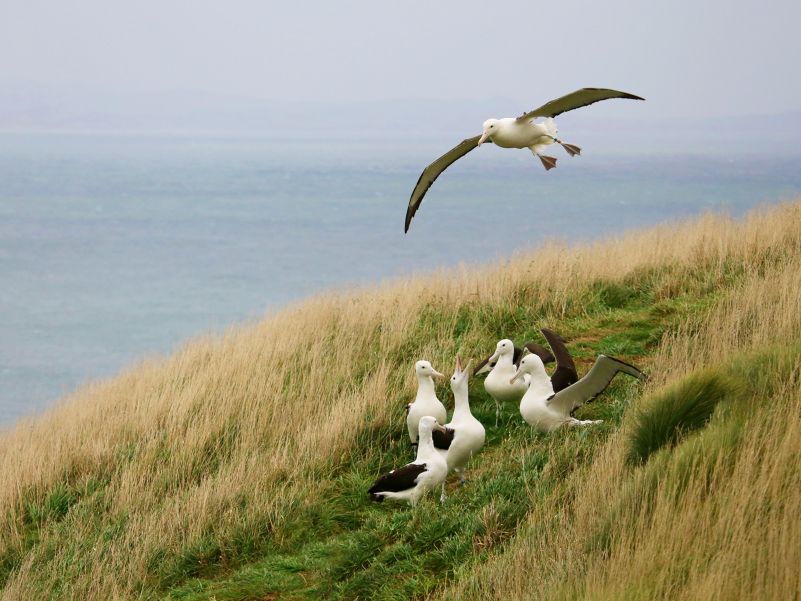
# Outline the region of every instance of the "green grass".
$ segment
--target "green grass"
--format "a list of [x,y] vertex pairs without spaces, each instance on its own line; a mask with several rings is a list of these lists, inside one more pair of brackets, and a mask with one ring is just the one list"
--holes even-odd
[[667,445],[674,445],[685,436],[705,426],[710,419],[718,403],[737,394],[735,386],[727,375],[716,370],[709,369],[700,373],[694,374],[647,400],[633,415],[633,427],[629,437],[627,458],[630,464],[644,463],[654,452]]
[[[682,479],[703,461],[710,461],[735,446],[748,412],[742,400],[776,385],[764,375],[766,365],[785,367],[801,359],[798,349],[772,349],[694,374],[645,400],[635,414],[628,406],[640,396],[641,383],[620,375],[603,396],[578,411],[580,419],[603,419],[602,425],[541,435],[523,423],[515,406],[505,406],[501,424],[495,428],[495,404],[485,393],[480,379],[470,379],[472,412],[487,426],[486,446],[469,467],[466,487],[450,481],[444,505],[432,494],[415,509],[390,502],[371,504],[365,491],[379,474],[412,460],[414,453],[407,441],[403,412],[407,399],[386,399],[398,408],[386,424],[367,417],[350,454],[327,471],[316,474],[320,485],[312,498],[291,505],[276,523],[244,523],[221,534],[210,527],[179,548],[150,549],[147,579],[140,583],[141,599],[256,601],[270,599],[410,599],[433,595],[506,548],[530,513],[546,514],[567,505],[568,481],[590,467],[600,447],[629,419],[628,460],[632,475],[615,505],[599,509],[598,528],[589,545],[595,552],[609,549],[614,524],[647,505],[670,462],[670,478]],[[597,280],[561,305],[537,304],[534,284],[510,292],[508,304],[430,302],[420,313],[403,344],[382,351],[385,360],[406,367],[416,343],[447,323],[454,350],[463,349],[489,353],[499,338],[510,337],[519,343],[540,338],[539,327],[551,327],[564,336],[582,374],[600,353],[616,356],[646,369],[664,334],[701,314],[744,275],[738,264],[729,266],[717,277],[702,264],[685,270],[670,266],[638,272],[621,281]],[[34,548],[44,558],[51,550],[39,546],[46,530],[50,546],[59,540],[58,533],[78,523],[93,525],[84,541],[112,541],[127,531],[128,513],[104,514],[103,478],[81,484],[65,481],[47,491],[32,492],[25,505],[26,518],[21,538],[0,550],[0,588]],[[224,422],[188,465],[183,481],[195,484],[220,467],[238,443],[238,424]],[[59,566],[60,586],[42,595],[68,599],[71,575],[86,568],[87,549],[77,543],[67,553],[70,563]],[[137,460],[137,445],[121,447],[114,460],[120,465]],[[357,384],[375,368],[379,357],[373,353],[358,367]],[[647,598],[648,587],[633,580],[630,598]],[[441,399],[452,398],[445,384],[437,390]],[[393,379],[407,378],[408,373],[399,369]],[[436,366],[447,374],[451,366]]]
[[[467,486],[448,485],[448,500],[442,505],[432,494],[415,509],[390,502],[371,504],[365,492],[378,474],[409,461],[414,456],[404,436],[402,402],[390,423],[365,427],[348,462],[332,476],[320,474],[323,502],[296,507],[266,539],[225,554],[236,559],[226,565],[212,539],[185,551],[178,563],[168,562],[158,569],[164,598],[176,601],[217,600],[298,599],[404,599],[425,597],[505,545],[531,510],[539,506],[558,505],[568,475],[589,466],[597,449],[619,425],[640,384],[620,376],[602,398],[578,411],[583,419],[604,419],[602,426],[579,430],[564,430],[550,436],[536,433],[523,423],[515,407],[506,407],[499,427],[494,427],[495,404],[486,394],[479,379],[471,380],[470,399],[474,414],[488,427],[486,447],[469,468]],[[452,323],[454,343],[473,343],[478,336],[489,350],[501,336],[511,336],[516,340],[540,339],[538,328],[549,325],[565,336],[583,371],[599,353],[609,353],[641,364],[656,349],[663,332],[708,306],[713,299],[712,293],[685,295],[657,302],[653,296],[660,279],[655,276],[643,287],[599,282],[589,287],[586,296],[558,323],[543,323],[541,310],[524,302],[512,307],[461,305],[454,313],[450,307],[433,304],[421,313],[417,327],[421,335],[436,323]],[[445,386],[438,389],[440,398],[451,398]]]

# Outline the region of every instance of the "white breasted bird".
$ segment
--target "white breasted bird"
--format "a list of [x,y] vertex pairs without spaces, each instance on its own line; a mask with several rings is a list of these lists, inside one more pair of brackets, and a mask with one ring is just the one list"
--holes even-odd
[[410,439],[413,445],[418,443],[418,425],[421,418],[427,415],[433,416],[441,425],[447,421],[447,412],[441,401],[437,398],[433,378],[445,378],[443,374],[435,370],[429,361],[421,360],[415,363],[415,371],[418,382],[417,394],[414,401],[407,406],[407,426]]
[[368,491],[373,501],[382,502],[385,498],[408,502],[413,508],[425,493],[436,488],[444,482],[448,471],[446,459],[434,448],[432,440],[432,431],[445,432],[445,428],[432,416],[423,416],[419,421],[418,433],[419,441],[416,460],[400,468],[395,469],[381,476]]
[[535,354],[530,354],[523,357],[517,370],[509,383],[514,383],[527,376],[531,379],[528,389],[520,402],[520,412],[524,420],[530,425],[543,432],[550,432],[564,425],[579,426],[600,423],[601,420],[578,420],[570,414],[584,404],[592,400],[603,392],[618,372],[622,372],[634,377],[644,380],[645,376],[639,369],[618,359],[604,355],[599,355],[591,369],[578,381],[555,393],[551,381],[540,358]]
[[[409,200],[405,221],[406,232],[427,191],[441,173],[457,160],[480,146],[485,142],[491,142],[499,147],[521,149],[527,148],[539,158],[546,170],[556,167],[557,159],[543,154],[544,148],[555,143],[559,143],[570,156],[578,156],[581,151],[580,147],[561,141],[557,136],[557,128],[553,118],[562,113],[608,99],[617,98],[645,100],[639,96],[610,89],[592,88],[584,88],[551,101],[536,109],[527,112],[518,117],[509,117],[500,119],[492,118],[484,122],[481,134],[464,140],[430,164],[423,170]],[[544,122],[534,122],[541,117],[545,118]]]
[[[454,471],[459,475],[461,484],[465,483],[464,471],[468,463],[472,458],[482,447],[485,441],[485,429],[479,420],[474,417],[470,409],[468,390],[468,381],[470,373],[470,361],[463,370],[458,354],[454,373],[449,383],[454,396],[454,412],[450,422],[445,425],[445,432],[434,431],[433,436],[434,445],[446,459],[449,472]],[[441,500],[445,498],[443,481]]]

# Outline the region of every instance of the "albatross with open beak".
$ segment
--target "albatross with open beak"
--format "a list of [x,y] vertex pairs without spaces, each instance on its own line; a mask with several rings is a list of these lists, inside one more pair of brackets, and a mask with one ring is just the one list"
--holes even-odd
[[[638,96],[624,92],[609,89],[591,88],[583,88],[547,103],[516,118],[489,119],[484,122],[482,134],[465,140],[441,156],[425,168],[411,194],[405,220],[405,232],[408,232],[409,226],[427,191],[441,173],[457,160],[485,142],[491,142],[502,148],[530,149],[533,154],[539,158],[546,170],[556,167],[557,159],[542,153],[545,148],[554,143],[559,143],[570,156],[580,155],[581,149],[577,146],[566,143],[557,138],[557,129],[553,117],[565,112],[589,105],[602,100],[617,98],[645,100]],[[546,121],[538,123],[534,120],[543,116]]]

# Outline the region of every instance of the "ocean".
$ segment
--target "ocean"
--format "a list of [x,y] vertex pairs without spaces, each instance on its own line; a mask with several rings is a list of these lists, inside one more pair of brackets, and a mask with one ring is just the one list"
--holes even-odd
[[423,166],[453,144],[450,138],[432,135],[421,140],[402,135],[364,137],[291,138],[196,135],[0,134],[0,428],[43,409],[85,382],[113,375],[141,358],[167,354],[190,338],[259,317],[309,294],[464,263],[490,262],[554,238],[571,242],[588,240],[667,220],[681,219],[708,210],[724,210],[737,216],[759,204],[801,196],[801,157],[707,153],[594,154],[589,147],[581,158],[560,158],[559,168],[547,173],[528,152],[480,148],[450,168],[430,190],[407,235],[402,234],[406,203]]

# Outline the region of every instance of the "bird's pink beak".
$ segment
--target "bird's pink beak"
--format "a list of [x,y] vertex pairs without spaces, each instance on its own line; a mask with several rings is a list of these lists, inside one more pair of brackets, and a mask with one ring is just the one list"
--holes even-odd
[[489,134],[488,135],[488,131],[485,130],[478,141],[477,146],[481,146],[481,144],[485,141]]

